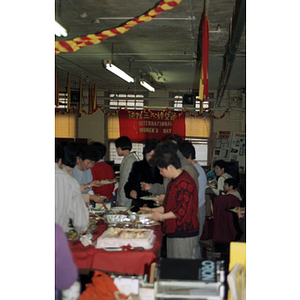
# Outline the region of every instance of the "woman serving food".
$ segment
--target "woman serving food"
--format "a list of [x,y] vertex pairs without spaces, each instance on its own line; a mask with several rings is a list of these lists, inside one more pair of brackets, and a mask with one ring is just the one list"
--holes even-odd
[[[190,259],[194,258],[194,248],[197,241],[197,237],[199,229],[199,224],[197,216],[198,206],[198,196],[197,187],[192,177],[185,171],[181,167],[180,160],[172,147],[170,147],[168,143],[164,142],[158,145],[156,149],[155,163],[159,169],[162,176],[171,179],[168,185],[164,203],[162,206],[152,209],[153,214],[147,218],[157,221],[163,221],[163,228],[167,238],[167,258],[181,258]],[[140,210],[149,210],[149,208],[141,207]]]

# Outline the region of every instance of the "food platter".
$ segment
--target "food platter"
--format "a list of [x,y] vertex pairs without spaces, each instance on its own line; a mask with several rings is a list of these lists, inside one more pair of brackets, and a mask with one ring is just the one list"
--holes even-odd
[[105,180],[99,180],[98,183],[99,185],[103,185],[110,184],[117,182],[117,179],[111,179],[113,180],[107,179],[103,179]]
[[111,224],[116,224],[121,223],[134,221],[135,217],[132,217],[132,215],[120,214],[113,213],[109,213],[104,215],[104,220],[105,218],[106,223]]
[[146,196],[140,197],[140,199],[145,200],[153,200],[154,201],[158,199],[160,197],[158,196],[153,195],[150,195]]

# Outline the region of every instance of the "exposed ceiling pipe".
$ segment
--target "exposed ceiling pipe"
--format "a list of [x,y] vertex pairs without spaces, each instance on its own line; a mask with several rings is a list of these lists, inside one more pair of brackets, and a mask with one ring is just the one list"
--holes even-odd
[[221,73],[219,87],[217,92],[217,96],[216,107],[219,107],[225,90],[227,86],[235,58],[238,47],[243,31],[246,19],[246,15],[245,0],[240,0],[242,1],[237,0],[236,5],[240,2],[240,5],[235,25],[233,29],[233,36],[231,40],[228,44],[228,47],[225,54],[224,59],[226,63],[223,65],[224,69]]

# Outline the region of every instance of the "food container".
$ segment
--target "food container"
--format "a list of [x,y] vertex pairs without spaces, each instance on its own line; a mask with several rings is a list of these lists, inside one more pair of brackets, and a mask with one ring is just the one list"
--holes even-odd
[[97,232],[98,226],[94,224],[90,224],[88,227],[87,233],[92,233],[92,234],[96,232]]
[[113,207],[109,210],[112,212],[117,213],[126,211],[128,208],[126,207]]
[[104,220],[105,218],[106,223],[110,224],[114,224],[126,222],[129,222],[133,220],[131,216],[133,215],[119,214],[117,214],[109,213],[104,215]]
[[67,234],[66,232],[67,239],[71,244],[75,243],[79,240],[80,236],[74,228],[70,228],[69,232]]
[[[88,212],[92,212],[92,213],[101,215],[105,213],[106,213],[106,211],[102,204],[103,203],[97,203],[96,202],[95,207],[89,206],[88,211]],[[109,211],[111,207],[111,203],[107,203],[106,206]]]

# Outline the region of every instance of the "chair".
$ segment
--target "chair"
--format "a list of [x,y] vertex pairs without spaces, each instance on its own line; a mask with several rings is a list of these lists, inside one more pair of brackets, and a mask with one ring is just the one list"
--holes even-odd
[[231,175],[238,183],[239,181],[239,162],[237,161],[229,161],[231,162],[227,162],[228,168],[227,173]]
[[237,214],[228,210],[232,208],[241,206],[241,202],[236,196],[229,194],[225,195],[221,195],[214,198],[214,227],[213,240],[214,244],[219,243],[224,244],[228,244],[236,239],[240,231],[238,224],[238,219]]

